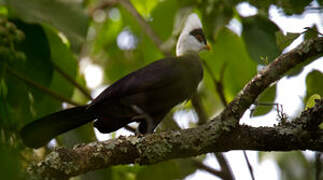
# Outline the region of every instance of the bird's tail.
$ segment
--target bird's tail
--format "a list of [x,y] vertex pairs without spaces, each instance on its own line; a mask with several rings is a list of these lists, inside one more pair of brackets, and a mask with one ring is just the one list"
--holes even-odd
[[24,144],[28,146],[33,148],[37,148],[42,146],[49,142],[54,137],[67,131],[78,127],[91,121],[95,118],[94,114],[87,111],[87,106],[79,106],[54,113],[37,120],[23,127],[20,133]]

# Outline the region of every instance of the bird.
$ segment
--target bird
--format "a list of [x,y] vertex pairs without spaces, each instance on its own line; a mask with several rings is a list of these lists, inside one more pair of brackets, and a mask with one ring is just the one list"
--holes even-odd
[[26,146],[33,148],[38,148],[45,145],[56,136],[90,122],[94,122],[92,125],[102,133],[109,133],[117,130],[133,122],[138,122],[137,132],[142,135],[153,133],[155,128],[172,108],[180,103],[190,99],[195,92],[199,84],[203,77],[203,69],[199,56],[199,52],[206,49],[210,49],[202,29],[202,24],[197,14],[193,13],[188,15],[178,39],[176,46],[176,56],[172,57],[165,57],[135,71],[123,77],[108,87],[88,104],[67,109],[53,113],[32,122],[23,127],[20,132],[21,139]]

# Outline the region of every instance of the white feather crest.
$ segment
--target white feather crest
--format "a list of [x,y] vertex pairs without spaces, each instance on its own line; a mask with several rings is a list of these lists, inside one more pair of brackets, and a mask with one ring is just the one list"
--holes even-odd
[[186,21],[185,24],[183,31],[184,32],[188,33],[195,29],[197,29],[202,28],[202,24],[197,14],[195,13],[193,13],[188,16]]

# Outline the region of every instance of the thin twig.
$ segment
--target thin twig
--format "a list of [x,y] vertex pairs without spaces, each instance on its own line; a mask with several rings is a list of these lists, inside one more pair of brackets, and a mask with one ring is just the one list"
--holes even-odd
[[322,153],[320,152],[316,152],[315,155],[315,170],[316,168],[315,173],[315,180],[320,180],[320,178],[322,167],[321,157]]
[[[216,155],[215,156],[221,167],[221,171],[223,175],[223,179],[234,180],[230,165],[229,164],[227,160],[222,153],[216,153]],[[207,117],[205,112],[200,101],[199,97],[196,92],[196,94],[193,95],[192,100],[192,104],[199,118],[203,118],[201,119],[199,119],[199,126],[201,122],[207,122]]]
[[226,107],[227,106],[227,102],[225,97],[223,85],[224,73],[226,68],[226,64],[223,64],[221,69],[220,76],[220,80],[218,80],[216,79],[214,74],[210,67],[206,62],[205,60],[202,60],[202,62],[206,70],[209,74],[210,75],[216,89],[216,91],[220,98],[222,105]]
[[234,180],[234,177],[230,166],[229,165],[228,161],[227,160],[222,153],[221,153],[215,152],[217,153],[214,153],[221,167],[221,170],[224,176],[224,178],[222,179],[229,180]]
[[93,99],[89,93],[87,89],[86,89],[77,82],[70,76],[66,73],[59,67],[55,64],[53,64],[55,70],[60,74],[68,81],[72,84],[78,89],[79,89],[82,94],[90,100],[92,100]]
[[196,124],[201,125],[206,123],[208,119],[207,118],[206,113],[203,107],[202,106],[201,98],[200,97],[198,93],[196,92],[195,92],[191,99],[191,101],[192,105],[196,112],[198,116],[198,123]]
[[157,48],[161,50],[162,53],[166,56],[171,56],[170,52],[167,52],[163,50],[162,45],[162,41],[153,30],[150,26],[138,12],[129,0],[119,0],[119,3],[135,18],[141,27],[143,31],[147,34],[156,46]]
[[252,180],[256,180],[255,179],[253,171],[253,167],[252,167],[247,155],[246,151],[243,151],[243,154],[245,159],[250,173]]
[[88,14],[92,17],[95,11],[105,9],[113,6],[117,4],[119,2],[116,0],[106,0],[108,1],[104,1],[97,6],[89,10]]
[[25,76],[21,74],[20,74],[14,70],[9,67],[7,67],[8,72],[10,73],[19,79],[27,84],[32,86],[40,90],[56,99],[60,101],[65,102],[72,105],[76,106],[80,106],[80,104],[61,95],[46,87],[30,79],[29,79]]
[[[226,102],[223,86],[224,73],[227,65],[226,63],[222,65],[220,73],[220,77],[219,80],[216,79],[214,74],[213,72],[206,62],[206,61],[202,60],[204,61],[202,61],[208,73],[210,74],[211,78],[213,81],[217,92],[223,105],[226,107],[227,107],[227,100]],[[254,176],[253,169],[251,165],[248,157],[245,151],[243,151],[243,153],[246,163],[247,163],[250,174],[250,175],[252,178],[254,180]]]
[[211,174],[219,177],[223,179],[225,178],[225,177],[222,171],[217,170],[208,166],[197,160],[193,159],[193,162],[195,165],[196,166],[200,169],[206,171]]

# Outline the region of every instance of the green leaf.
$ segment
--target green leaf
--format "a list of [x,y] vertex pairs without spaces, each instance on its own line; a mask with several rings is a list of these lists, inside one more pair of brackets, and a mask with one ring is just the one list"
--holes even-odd
[[[313,179],[313,164],[311,164],[311,162],[307,160],[302,152],[298,151],[292,151],[290,152],[260,152],[259,155],[260,159],[259,157],[260,162],[266,159],[270,159],[274,158],[276,161],[281,171],[281,178],[287,180],[296,180]],[[297,169],[297,171],[294,170]]]
[[2,144],[4,143],[0,142],[0,157],[1,161],[0,166],[0,171],[2,178],[7,179],[24,179],[20,176],[22,175],[21,168],[22,170],[20,159],[18,158],[20,155],[17,149],[15,149],[10,147],[9,148],[7,144]]
[[2,110],[4,114],[6,114],[7,115],[1,118],[4,122],[5,126],[9,129],[16,131],[26,122],[30,122],[32,119],[32,114],[30,102],[30,93],[26,84],[19,79],[18,79],[10,73],[6,73],[6,80],[8,89],[8,93],[5,99],[2,99],[0,103],[2,104]]
[[[62,40],[58,35],[58,32],[47,26],[43,26],[50,45],[50,51],[51,59],[53,63],[70,77],[73,79],[76,79],[78,64],[76,59],[72,52]],[[51,90],[60,95],[71,99],[74,91],[74,86],[64,78],[61,74],[56,71],[54,71],[52,79],[48,87]],[[62,102],[46,94],[44,98],[33,103],[33,106],[37,112],[37,118],[57,111],[62,109]]]
[[[17,44],[17,50],[22,51],[26,56],[26,61],[23,62],[19,61],[14,61],[10,66],[16,71],[30,80],[35,82],[41,86],[48,87],[52,79],[53,73],[53,67],[50,55],[50,49],[47,37],[43,29],[40,25],[34,24],[28,24],[18,20],[14,21],[16,25],[19,29],[23,31],[26,37],[18,46]],[[44,93],[37,88],[33,86],[29,85],[30,90],[35,101],[39,101],[43,97]]]
[[304,104],[306,104],[309,100],[310,96],[313,96],[311,95],[316,94],[320,96],[321,97],[323,97],[323,73],[317,70],[314,70],[308,74],[306,78],[306,97],[304,99]]
[[179,7],[178,6],[178,2],[173,0],[165,0],[167,1],[163,1],[156,6],[151,13],[151,14],[153,21],[150,22],[152,28],[156,33],[160,39],[164,41],[168,39],[170,37],[173,30],[175,17],[177,11]]
[[145,166],[138,171],[136,179],[145,180],[151,180],[153,176],[154,178],[152,179],[156,180],[175,179],[183,179],[188,175],[194,172],[196,168],[195,168],[193,164],[189,159],[185,160],[179,159],[181,160],[173,160],[165,162],[163,162],[153,165]]
[[151,12],[156,6],[162,3],[162,2],[160,3],[159,0],[142,0],[138,1],[134,0],[131,0],[131,2],[139,13],[143,16],[147,18],[148,18]]
[[6,83],[4,79],[0,79],[0,96],[2,97],[6,97],[8,92],[8,89]]
[[319,0],[317,1],[322,8],[323,5],[323,0]]
[[203,19],[202,18],[203,24],[207,27],[202,30],[206,33],[207,38],[208,37],[215,37],[221,29],[225,27],[229,22],[232,18],[234,13],[232,7],[235,4],[232,4],[227,1],[208,1],[208,3],[201,3],[201,6],[207,10],[202,11]]
[[70,2],[66,0],[8,0],[9,8],[10,12],[27,22],[38,23],[45,23],[50,24],[54,26],[65,34],[71,42],[73,50],[77,52],[80,50],[81,45],[84,41],[86,36],[89,23],[89,17],[85,13],[82,7],[80,2],[76,1]]
[[[241,38],[236,34],[230,30],[224,27],[218,34],[214,44],[212,44],[212,50],[209,52],[202,52],[201,57],[206,60],[207,63],[210,67],[218,80],[222,70],[224,67],[224,73],[223,84],[226,97],[227,101],[231,101],[234,97],[244,86],[256,73],[256,63],[250,59],[247,52],[243,42]],[[214,89],[213,86],[214,83],[211,80],[204,83],[207,89]],[[207,78],[208,74],[206,70],[204,73]]]
[[267,59],[269,63],[273,61],[276,57],[280,55],[281,51],[276,43],[276,35],[275,37],[276,32],[280,31],[277,25],[267,18],[263,16],[259,15],[242,18],[242,22],[243,26],[242,36],[244,40],[249,54],[253,60],[260,64],[267,64],[262,59]]
[[305,11],[305,7],[309,5],[312,1],[313,0],[279,0],[277,4],[283,8],[284,13],[286,13],[288,15],[296,14],[300,14],[304,12]]
[[306,28],[304,39],[307,40],[317,38],[319,36],[319,32],[317,27],[315,24],[311,27],[306,27],[305,30]]
[[277,44],[280,50],[282,51],[288,46],[297,38],[300,36],[300,33],[293,33],[287,32],[287,33],[285,36],[281,31],[277,31],[276,34],[276,38]]
[[322,122],[319,126],[320,129],[323,129],[323,124]]
[[318,94],[313,94],[312,97],[311,95],[307,101],[305,109],[311,108],[314,107],[315,103],[316,105],[315,100],[320,99],[321,99],[321,96]]
[[[263,92],[260,95],[257,99],[258,104],[265,103],[274,103],[274,102],[276,95],[276,84],[268,88]],[[273,105],[257,105],[255,110],[254,111],[252,115],[255,116],[259,116],[264,115],[271,111],[273,109]]]

